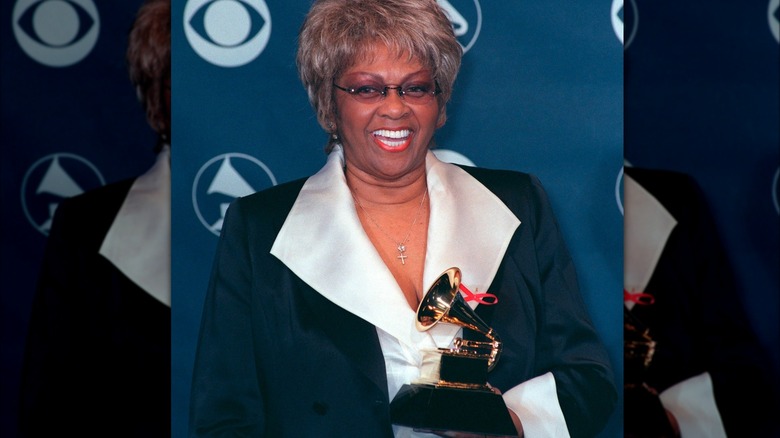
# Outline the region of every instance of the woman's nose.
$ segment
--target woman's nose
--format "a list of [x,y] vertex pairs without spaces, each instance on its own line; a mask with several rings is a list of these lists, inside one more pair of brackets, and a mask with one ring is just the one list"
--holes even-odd
[[389,117],[400,118],[406,116],[411,110],[399,92],[399,89],[395,87],[388,87],[385,92],[385,96],[381,101],[379,110],[381,115],[385,115]]

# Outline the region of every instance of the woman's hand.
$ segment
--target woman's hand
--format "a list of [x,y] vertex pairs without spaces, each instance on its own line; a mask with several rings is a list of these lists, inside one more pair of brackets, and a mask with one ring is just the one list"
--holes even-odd
[[[507,408],[510,416],[517,432],[517,438],[524,438],[524,430],[520,419],[512,410]],[[497,388],[491,386],[491,390],[495,393],[501,395],[501,391]]]
[[524,436],[524,430],[521,422],[518,416],[510,409],[508,409],[509,413],[514,425],[517,432],[517,437],[519,438],[523,438]]
[[665,410],[668,419],[671,427],[674,433],[674,437],[679,437],[681,436],[680,431],[679,424],[676,419],[672,412],[668,410]]

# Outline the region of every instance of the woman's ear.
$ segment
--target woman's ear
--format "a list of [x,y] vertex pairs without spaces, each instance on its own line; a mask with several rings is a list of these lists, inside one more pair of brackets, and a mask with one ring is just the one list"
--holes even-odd
[[442,127],[445,123],[447,118],[446,113],[444,110],[442,110],[439,115],[436,125],[436,127],[437,129]]

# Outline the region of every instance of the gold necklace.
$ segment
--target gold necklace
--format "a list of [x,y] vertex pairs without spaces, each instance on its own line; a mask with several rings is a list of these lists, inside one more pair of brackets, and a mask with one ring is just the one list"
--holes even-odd
[[406,235],[402,241],[398,242],[387,233],[367,211],[360,200],[354,192],[352,192],[353,197],[360,208],[369,219],[377,228],[381,232],[390,240],[394,243],[399,254],[396,258],[400,259],[402,265],[405,265],[405,260],[408,256],[405,255],[406,248],[405,245],[407,243],[413,228],[417,221],[423,209],[423,205],[427,195],[427,188],[421,200],[413,221]]

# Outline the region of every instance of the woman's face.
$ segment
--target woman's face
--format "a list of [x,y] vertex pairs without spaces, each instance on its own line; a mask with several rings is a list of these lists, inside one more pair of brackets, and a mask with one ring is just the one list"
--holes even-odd
[[[445,118],[436,96],[426,103],[415,103],[400,97],[396,89],[387,89],[386,97],[371,103],[360,101],[343,90],[334,87],[337,114],[336,119],[337,129],[343,146],[347,166],[369,177],[384,181],[394,181],[415,171],[424,171],[425,157],[435,130],[443,125]],[[378,44],[369,59],[359,61],[343,73],[335,82],[338,87],[358,89],[363,86],[370,86],[381,91],[385,86],[402,87],[424,84],[433,89],[435,83],[430,71],[416,60],[408,60],[406,56],[400,57]]]

